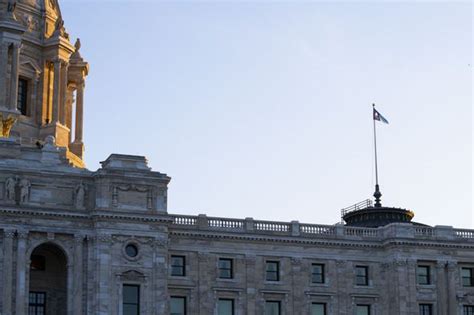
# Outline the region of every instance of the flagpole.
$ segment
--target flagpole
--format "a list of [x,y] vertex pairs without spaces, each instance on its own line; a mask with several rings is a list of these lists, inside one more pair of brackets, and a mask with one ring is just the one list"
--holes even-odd
[[375,104],[371,104],[373,105],[373,121],[374,139],[374,143],[375,163],[375,170],[376,180],[375,191],[373,196],[375,197],[375,207],[381,207],[381,202],[380,198],[382,195],[379,188],[378,175],[378,168],[377,149],[377,145],[376,128],[376,124],[374,115],[375,111]]

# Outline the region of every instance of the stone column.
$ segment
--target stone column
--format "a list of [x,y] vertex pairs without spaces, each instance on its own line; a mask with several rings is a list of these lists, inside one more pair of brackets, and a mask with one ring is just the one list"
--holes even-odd
[[447,294],[446,289],[447,291],[446,272],[446,262],[444,261],[438,261],[436,265],[436,274],[437,280],[436,278],[437,298],[438,302],[437,303],[438,312],[441,314],[448,314],[449,312],[447,303],[444,301],[447,301]]
[[26,256],[26,242],[28,235],[28,231],[18,231],[17,255],[16,288],[16,314],[26,314],[27,297],[28,289],[26,282],[27,261]]
[[407,259],[407,274],[406,289],[408,306],[407,313],[414,313],[418,312],[417,293],[416,282],[417,284],[417,260],[413,259]]
[[448,273],[447,277],[448,281],[448,292],[447,296],[448,306],[448,314],[457,314],[457,306],[456,289],[456,285],[458,281],[458,267],[457,262],[453,261],[449,261],[447,265]]
[[7,83],[6,79],[7,77],[8,55],[8,51],[9,43],[3,42],[1,43],[0,44],[0,107],[5,106],[6,108],[7,104]]
[[74,262],[73,289],[72,293],[73,305],[73,314],[82,315],[83,313],[82,308],[83,278],[83,249],[84,235],[76,235],[74,238],[74,245],[75,243],[74,252]]
[[19,69],[20,50],[20,46],[22,45],[18,43],[14,43],[13,45],[12,56],[11,75],[10,94],[10,109],[12,110],[17,110],[18,94]]
[[198,314],[205,315],[212,314],[214,309],[214,305],[213,301],[211,283],[211,277],[213,276],[210,269],[210,265],[208,253],[204,253],[200,252],[198,255],[198,298],[199,310]]
[[67,115],[67,109],[66,111],[67,102],[66,97],[67,99],[67,95],[68,73],[68,63],[65,61],[61,61],[61,67],[60,74],[61,72],[60,93],[60,98],[59,102],[60,106],[60,122],[62,125],[66,125]]
[[74,142],[78,143],[82,143],[83,137],[83,107],[84,93],[84,89],[85,85],[84,82],[80,82],[77,87],[76,102],[76,107],[75,128],[75,137]]
[[12,314],[12,302],[13,298],[12,294],[13,288],[12,284],[13,266],[13,239],[15,234],[15,230],[4,230],[4,237],[3,241],[4,245],[4,267],[2,271],[3,275],[2,280],[3,278],[3,293],[3,314]]
[[95,315],[110,315],[110,304],[117,300],[111,294],[110,284],[112,284],[112,280],[110,267],[111,263],[111,257],[110,253],[112,241],[112,236],[107,234],[101,234],[97,236],[96,253],[97,262],[96,281],[97,284],[96,289],[96,302],[97,302]]
[[61,61],[58,59],[53,62],[54,64],[53,92],[52,109],[52,119],[51,123],[55,123],[59,122],[60,108],[60,101],[61,73]]
[[291,258],[292,265],[291,266],[292,285],[291,296],[292,305],[291,312],[287,305],[287,309],[291,314],[304,314],[306,306],[307,298],[304,293],[304,288],[306,288],[308,283],[308,278],[303,271],[302,265],[304,261],[300,258]]
[[168,268],[167,270],[168,263],[167,259],[168,255],[168,249],[169,243],[167,234],[157,238],[153,241],[153,267],[151,271],[153,279],[152,282],[152,307],[151,307],[153,315],[165,314],[169,314],[169,305],[168,301],[169,297],[168,290]]
[[256,278],[258,277],[256,267],[256,255],[246,255],[245,259],[246,275],[246,301],[247,303],[246,308],[246,312],[243,314],[256,314],[257,312],[256,305],[257,301],[257,297]]
[[336,314],[345,315],[349,314],[349,310],[351,309],[350,294],[352,288],[354,283],[354,277],[352,271],[347,266],[349,263],[343,260],[336,260],[336,273],[337,271],[336,283],[338,295],[337,296],[337,309],[333,312]]

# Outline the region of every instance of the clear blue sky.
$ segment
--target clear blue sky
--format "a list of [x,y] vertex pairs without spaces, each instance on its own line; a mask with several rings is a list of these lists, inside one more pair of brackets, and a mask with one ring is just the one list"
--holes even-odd
[[333,224],[340,220],[340,209],[372,196],[374,180],[371,103],[377,102],[379,111],[390,120],[390,125],[378,125],[380,178],[384,205],[404,207],[414,210],[418,222],[474,228],[472,202],[472,44],[472,5],[468,2],[357,2],[185,1],[86,1],[62,0],[61,4],[66,27],[73,38],[81,37],[82,55],[89,61],[91,69],[86,88],[85,113],[86,163],[92,171],[111,153],[146,155],[154,170],[166,173],[173,178],[169,188],[169,212],[218,216]]

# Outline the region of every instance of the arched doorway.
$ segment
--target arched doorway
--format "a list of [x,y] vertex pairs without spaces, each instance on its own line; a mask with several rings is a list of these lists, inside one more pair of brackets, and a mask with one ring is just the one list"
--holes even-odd
[[67,259],[62,249],[54,244],[46,243],[35,248],[32,253],[30,259],[30,265],[28,311],[28,315],[67,315]]

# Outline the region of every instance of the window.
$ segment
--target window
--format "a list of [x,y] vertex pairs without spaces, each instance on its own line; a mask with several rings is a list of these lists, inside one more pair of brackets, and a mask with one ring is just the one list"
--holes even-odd
[[125,251],[128,257],[133,258],[137,257],[138,255],[138,249],[136,245],[132,244],[128,244],[125,248]]
[[172,296],[170,300],[170,315],[186,315],[186,298],[184,297]]
[[430,304],[420,304],[419,307],[419,314],[422,315],[432,315],[432,305]]
[[430,267],[428,266],[424,266],[420,265],[418,266],[417,267],[417,274],[418,284],[421,285],[428,285],[431,283],[430,274]]
[[370,309],[371,311],[370,305],[366,305],[360,304],[358,305],[356,305],[356,315],[369,315],[371,314]]
[[29,295],[29,315],[45,315],[46,313],[46,293],[42,292],[30,292]]
[[234,315],[234,300],[232,299],[219,299],[218,302],[218,310],[217,314],[220,315]]
[[312,303],[311,308],[311,315],[326,315],[326,304],[324,303]]
[[463,268],[461,269],[462,283],[464,287],[470,287],[474,286],[474,268]]
[[368,286],[368,267],[366,266],[356,266],[356,285],[363,286]]
[[123,290],[122,294],[123,298],[123,315],[139,315],[140,313],[139,300],[140,302],[140,286],[138,285],[128,285],[124,284],[123,286]]
[[171,256],[171,275],[174,276],[185,276],[185,257],[183,256]]
[[265,315],[280,315],[281,313],[281,305],[280,301],[266,301],[265,304]]
[[17,107],[18,111],[20,111],[22,115],[27,115],[27,107],[28,87],[28,80],[21,78],[19,78],[18,85],[18,90]]
[[233,263],[232,259],[230,259],[220,258],[218,264],[219,278],[226,279],[232,279],[233,277]]
[[463,315],[474,315],[474,306],[470,305],[464,305],[463,308]]
[[266,264],[266,280],[269,281],[279,281],[279,262],[273,261],[267,261]]
[[312,264],[312,283],[321,283],[319,284],[325,283],[324,270],[324,265],[322,264]]
[[37,255],[32,255],[31,258],[30,269],[33,270],[44,271],[45,269],[45,256]]

